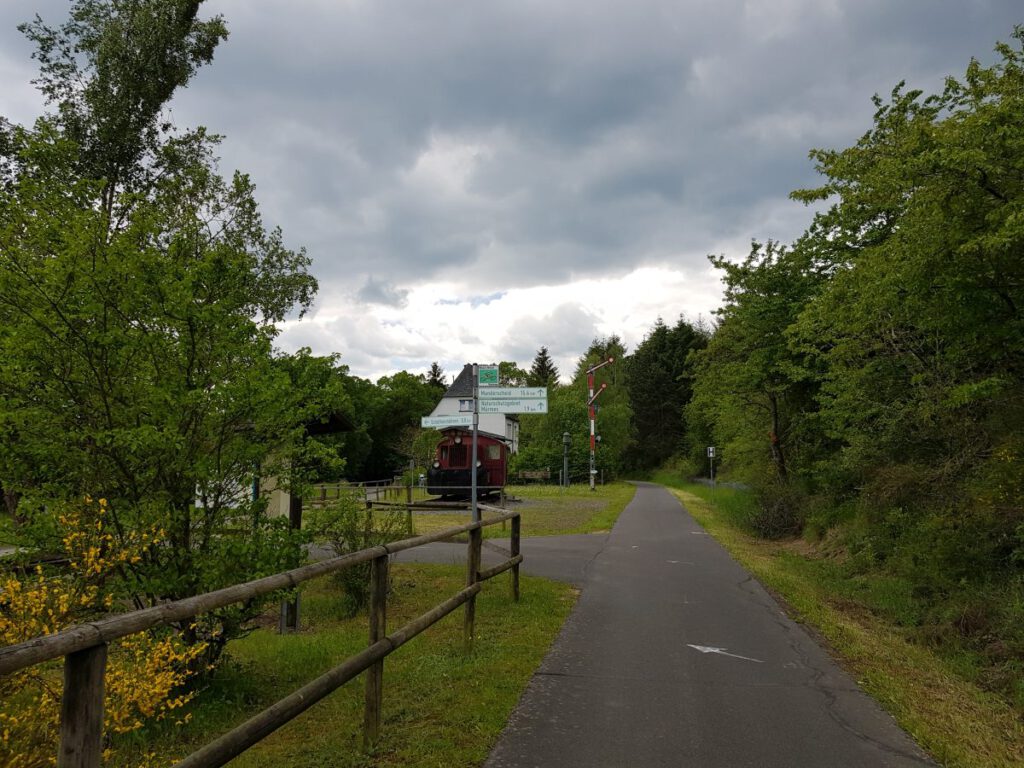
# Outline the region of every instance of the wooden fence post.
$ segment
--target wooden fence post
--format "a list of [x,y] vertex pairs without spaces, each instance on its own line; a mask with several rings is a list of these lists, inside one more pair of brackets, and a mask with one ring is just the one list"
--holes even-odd
[[[290,632],[297,631],[299,627],[300,593],[296,590],[292,598],[282,599],[279,623],[279,634]],[[302,522],[303,499],[293,491],[289,496],[289,525],[292,530],[301,530]]]
[[[371,560],[369,620],[369,646],[386,637],[386,606],[388,586],[388,556],[384,555]],[[365,683],[364,735],[363,744],[365,750],[371,748],[379,737],[382,715],[383,681],[384,658],[367,668]]]
[[[521,522],[521,517],[517,515],[511,519],[511,531],[510,554],[511,558],[514,558],[520,554]],[[512,594],[514,601],[518,602],[520,598],[520,566],[517,562],[511,569],[511,582]]]
[[64,671],[64,687],[61,706],[60,744],[57,762],[58,768],[99,768],[101,764],[101,749],[104,714],[104,676],[107,657],[107,644],[100,644],[65,656]]
[[[467,558],[467,586],[471,586],[477,582],[481,561],[482,529],[478,527],[469,532],[469,538]],[[465,606],[464,625],[464,648],[467,653],[472,650],[473,644],[475,617],[475,595],[468,599]]]

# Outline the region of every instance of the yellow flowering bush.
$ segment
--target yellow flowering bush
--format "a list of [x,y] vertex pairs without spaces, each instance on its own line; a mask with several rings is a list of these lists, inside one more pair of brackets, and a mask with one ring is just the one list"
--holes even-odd
[[[111,611],[116,596],[108,589],[108,582],[119,570],[139,561],[145,548],[158,545],[163,534],[156,528],[116,542],[109,530],[107,501],[87,499],[57,516],[64,566],[48,570],[40,566],[23,574],[11,569],[0,571],[0,645],[9,645],[56,632]],[[111,645],[106,672],[105,734],[126,733],[141,728],[146,721],[174,717],[179,724],[188,721],[188,715],[179,714],[194,694],[182,688],[205,645],[186,646],[175,634],[166,631],[133,635]],[[0,768],[31,768],[55,763],[62,682],[61,661],[53,661],[0,678]]]

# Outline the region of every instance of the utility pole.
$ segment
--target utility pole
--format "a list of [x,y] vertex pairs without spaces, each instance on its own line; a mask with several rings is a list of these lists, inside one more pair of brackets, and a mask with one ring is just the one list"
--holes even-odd
[[595,491],[596,459],[596,415],[595,402],[598,396],[608,387],[604,382],[596,393],[594,387],[594,373],[599,369],[614,362],[614,356],[587,369],[588,385],[588,409],[590,425],[590,456],[589,481],[591,491]]

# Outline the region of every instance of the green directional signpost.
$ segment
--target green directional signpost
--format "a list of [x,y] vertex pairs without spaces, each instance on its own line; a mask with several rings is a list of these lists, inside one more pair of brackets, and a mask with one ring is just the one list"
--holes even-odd
[[514,398],[488,399],[480,398],[479,413],[505,413],[528,414],[546,414],[548,410],[548,402],[546,398]]
[[497,387],[499,384],[499,370],[498,366],[490,365],[478,365],[477,383],[479,387]]
[[[513,413],[544,414],[548,413],[547,391],[546,387],[500,387],[499,366],[473,364],[473,410],[471,416],[472,435],[471,462],[471,508],[473,522],[480,520],[477,504],[477,476],[475,464],[477,453],[479,422],[479,413]],[[423,418],[423,427],[435,425],[427,423],[429,418]]]
[[479,413],[505,413],[544,414],[548,413],[547,388],[543,387],[522,387],[518,388],[500,387],[494,387],[486,389],[481,388],[480,392]]

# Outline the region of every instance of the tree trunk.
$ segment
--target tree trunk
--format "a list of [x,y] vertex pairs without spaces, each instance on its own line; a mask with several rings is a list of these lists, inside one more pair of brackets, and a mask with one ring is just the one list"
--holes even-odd
[[768,396],[772,427],[769,436],[772,456],[774,464],[780,480],[785,484],[788,480],[788,474],[785,457],[779,435],[780,426],[779,423],[779,413],[777,397],[773,394]]

